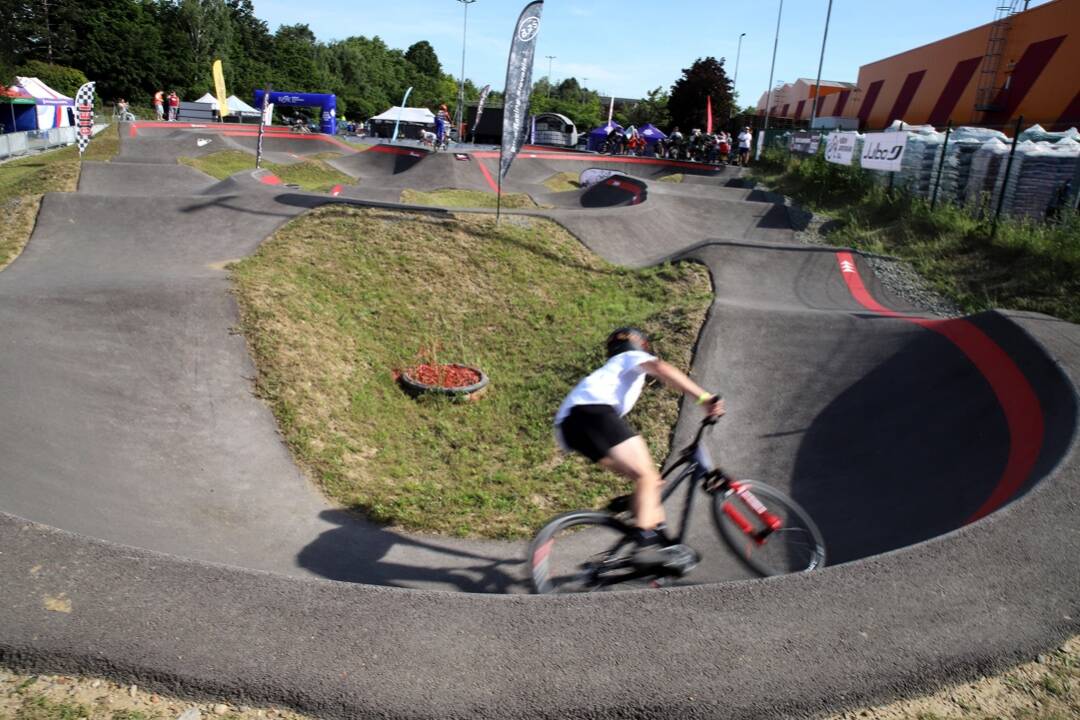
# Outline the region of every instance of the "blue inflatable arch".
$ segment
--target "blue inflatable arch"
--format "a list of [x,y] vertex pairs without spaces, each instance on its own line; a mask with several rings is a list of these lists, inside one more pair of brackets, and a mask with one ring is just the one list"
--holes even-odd
[[[336,133],[336,95],[331,94],[304,93],[277,91],[270,91],[269,96],[269,102],[277,105],[293,107],[320,107],[320,132],[332,135]],[[254,107],[261,109],[265,90],[254,90]]]

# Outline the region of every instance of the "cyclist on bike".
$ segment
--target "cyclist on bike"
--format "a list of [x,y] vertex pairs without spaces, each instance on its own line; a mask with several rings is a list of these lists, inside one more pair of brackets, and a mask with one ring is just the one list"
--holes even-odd
[[447,105],[441,104],[435,117],[436,133],[437,142],[435,148],[445,147],[449,128],[450,118]]
[[632,480],[635,484],[632,506],[637,530],[634,563],[643,567],[663,567],[682,572],[689,570],[697,561],[696,554],[687,546],[673,543],[665,534],[665,515],[661,500],[662,480],[644,440],[622,419],[636,403],[648,375],[658,378],[666,385],[695,399],[714,418],[725,413],[723,399],[704,390],[681,371],[651,354],[649,338],[641,329],[624,327],[611,332],[606,342],[608,361],[578,383],[561,403],[555,418],[555,437],[563,449],[577,452],[605,468]]

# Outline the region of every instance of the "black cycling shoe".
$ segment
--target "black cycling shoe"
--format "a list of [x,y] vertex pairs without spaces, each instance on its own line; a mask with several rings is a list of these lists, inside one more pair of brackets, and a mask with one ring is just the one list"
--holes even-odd
[[663,544],[658,542],[640,545],[636,548],[631,560],[632,564],[640,569],[656,570],[677,575],[684,575],[696,567],[699,561],[699,557],[693,549],[683,544]]

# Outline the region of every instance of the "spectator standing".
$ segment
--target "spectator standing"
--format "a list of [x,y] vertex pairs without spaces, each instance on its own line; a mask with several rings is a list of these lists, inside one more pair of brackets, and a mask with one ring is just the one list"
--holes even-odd
[[153,103],[157,121],[164,121],[164,93],[162,89],[155,92],[153,99]]
[[748,165],[752,140],[752,135],[748,126],[738,135],[739,149],[739,165],[744,167]]
[[720,161],[725,163],[729,162],[731,150],[731,138],[729,134],[724,131],[721,131],[718,140]]
[[437,145],[439,147],[445,147],[450,118],[447,105],[441,104],[435,118]]
[[169,121],[175,122],[177,118],[180,101],[175,91],[171,91],[168,97],[169,113]]

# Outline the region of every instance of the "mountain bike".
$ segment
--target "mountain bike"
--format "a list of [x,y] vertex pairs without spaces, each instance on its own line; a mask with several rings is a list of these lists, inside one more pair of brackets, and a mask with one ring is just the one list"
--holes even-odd
[[[705,430],[716,422],[715,418],[703,421],[693,440],[662,475],[665,480],[677,471],[674,481],[666,483],[661,497],[664,502],[685,482],[689,483],[682,508],[679,534],[671,539],[681,544],[688,536],[691,511],[698,487],[711,497],[713,520],[717,530],[734,553],[753,570],[763,576],[812,571],[825,566],[826,554],[823,536],[807,512],[786,494],[761,482],[736,480],[715,464],[701,443]],[[588,592],[666,586],[683,575],[655,567],[640,567],[634,563],[635,528],[630,510],[630,495],[614,498],[604,510],[574,510],[555,517],[537,533],[527,550],[532,590],[536,593]]]

